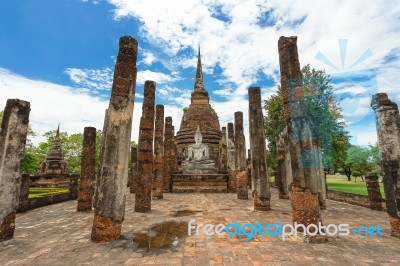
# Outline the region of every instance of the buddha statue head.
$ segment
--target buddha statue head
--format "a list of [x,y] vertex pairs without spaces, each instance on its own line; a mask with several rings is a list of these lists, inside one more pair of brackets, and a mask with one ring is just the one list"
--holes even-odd
[[202,134],[201,134],[199,126],[198,127],[194,136],[195,142],[197,144],[201,144],[202,142]]

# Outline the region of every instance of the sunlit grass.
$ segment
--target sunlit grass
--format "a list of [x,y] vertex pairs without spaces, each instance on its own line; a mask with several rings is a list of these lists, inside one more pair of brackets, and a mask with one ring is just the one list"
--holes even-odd
[[29,196],[27,196],[31,199],[32,198],[37,198],[52,195],[60,194],[65,193],[69,193],[69,188],[65,187],[60,187],[62,188],[29,188]]
[[[343,192],[351,193],[361,195],[368,195],[366,184],[364,181],[362,181],[360,177],[357,178],[357,182],[355,183],[354,181],[355,177],[351,177],[352,181],[348,181],[347,176],[343,175],[327,175],[328,190],[338,191]],[[380,183],[380,188],[382,196],[383,198],[384,196],[383,183]]]

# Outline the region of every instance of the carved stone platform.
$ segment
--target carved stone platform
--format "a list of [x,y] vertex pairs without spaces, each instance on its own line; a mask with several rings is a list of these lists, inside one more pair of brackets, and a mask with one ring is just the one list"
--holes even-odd
[[220,193],[224,193],[228,192],[228,174],[224,172],[223,173],[211,174],[180,174],[178,173],[172,174],[172,192],[183,193],[197,192]]

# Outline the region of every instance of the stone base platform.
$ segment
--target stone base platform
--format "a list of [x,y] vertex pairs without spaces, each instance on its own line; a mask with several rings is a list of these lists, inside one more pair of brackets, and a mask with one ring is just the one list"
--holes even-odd
[[224,192],[224,193],[228,192],[228,179],[229,177],[227,173],[220,173],[218,174],[172,174],[172,192],[184,193],[197,192],[202,192],[219,193]]

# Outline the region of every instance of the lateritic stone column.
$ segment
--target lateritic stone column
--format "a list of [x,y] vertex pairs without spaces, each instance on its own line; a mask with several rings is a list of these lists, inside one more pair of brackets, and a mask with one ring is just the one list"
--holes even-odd
[[136,76],[137,72],[136,67],[138,44],[136,40],[129,36],[120,37],[119,44],[119,50],[116,62],[110,102],[105,114],[99,172],[96,182],[96,186],[94,200],[94,205],[95,211],[91,239],[96,242],[106,242],[119,239],[121,232],[122,223],[124,219],[125,209],[126,188],[128,175],[129,151],[129,147],[131,135],[134,94],[135,96]]
[[22,169],[22,164],[24,155],[27,136],[30,110],[30,103],[19,99],[8,99],[4,111],[0,134],[0,242],[13,238],[15,229],[15,224],[16,210],[18,209],[20,192]]
[[155,131],[154,136],[154,169],[153,192],[153,196],[152,194],[153,199],[163,199],[163,174],[164,152],[164,106],[162,105],[156,105]]
[[171,192],[171,172],[173,167],[174,161],[173,155],[175,154],[174,147],[175,149],[174,139],[173,141],[174,133],[174,128],[172,124],[172,117],[166,117],[165,120],[164,144],[164,166],[163,164],[164,169],[163,173],[164,179],[163,186],[164,192]]
[[137,168],[137,148],[136,146],[132,146],[131,149],[131,154],[130,173],[130,193],[136,193],[137,181],[137,173],[138,175]]
[[245,171],[247,176],[246,163],[246,154],[245,139],[243,127],[243,113],[238,111],[234,113],[235,129],[235,165],[236,169],[234,177],[234,187],[237,188],[237,183],[239,175],[243,178],[244,173],[240,173]]
[[[311,132],[310,121],[304,101],[304,90],[302,86],[302,75],[298,56],[297,43],[297,37],[280,37],[278,44],[281,79],[281,88],[284,106],[283,110],[285,118],[290,146],[291,165],[293,178],[292,193],[292,209],[293,221],[306,227],[312,224],[318,226],[318,222],[322,222],[319,203],[318,194],[321,190],[322,185],[319,175],[320,167],[320,157],[321,151],[318,147],[319,139],[316,139]],[[326,241],[325,237],[319,236],[308,239],[308,241]]]
[[235,159],[236,161],[235,152],[235,143],[234,128],[234,124],[232,123],[228,123],[227,126],[227,161],[228,179],[229,177],[228,184],[228,192],[235,192],[236,190],[236,170]]
[[381,191],[380,193],[380,188],[377,174],[373,172],[369,172],[365,174],[366,185],[371,208],[371,210],[376,210],[381,211],[383,210],[381,202],[382,198]]
[[221,170],[227,170],[227,136],[226,127],[222,127],[222,135],[220,143],[220,149],[219,156],[220,160]]
[[276,142],[277,150],[277,175],[276,180],[279,192],[279,198],[282,199],[289,199],[289,186],[287,182],[287,177],[285,163],[285,145],[283,136],[279,136]]
[[79,182],[77,211],[92,211],[92,200],[94,187],[95,175],[95,161],[96,139],[96,128],[92,127],[85,127],[84,129],[82,150],[81,165],[81,173]]
[[254,210],[267,211],[271,210],[270,200],[271,196],[267,168],[267,162],[266,145],[264,127],[264,121],[261,102],[261,93],[259,87],[251,87],[248,89],[249,101],[249,129],[251,157],[251,164],[252,186],[254,201]]
[[142,109],[142,116],[140,121],[138,147],[138,167],[137,186],[135,196],[135,212],[151,212],[151,195],[153,183],[153,143],[154,129],[155,107],[155,93],[156,85],[154,81],[146,81],[144,88],[144,97]]
[[385,194],[386,206],[389,217],[391,229],[391,236],[398,238],[400,238],[400,162],[400,136],[399,113],[397,104],[389,99],[386,93],[376,93],[372,99],[371,106],[375,113],[376,123],[378,138],[378,143],[381,159],[381,165]]

